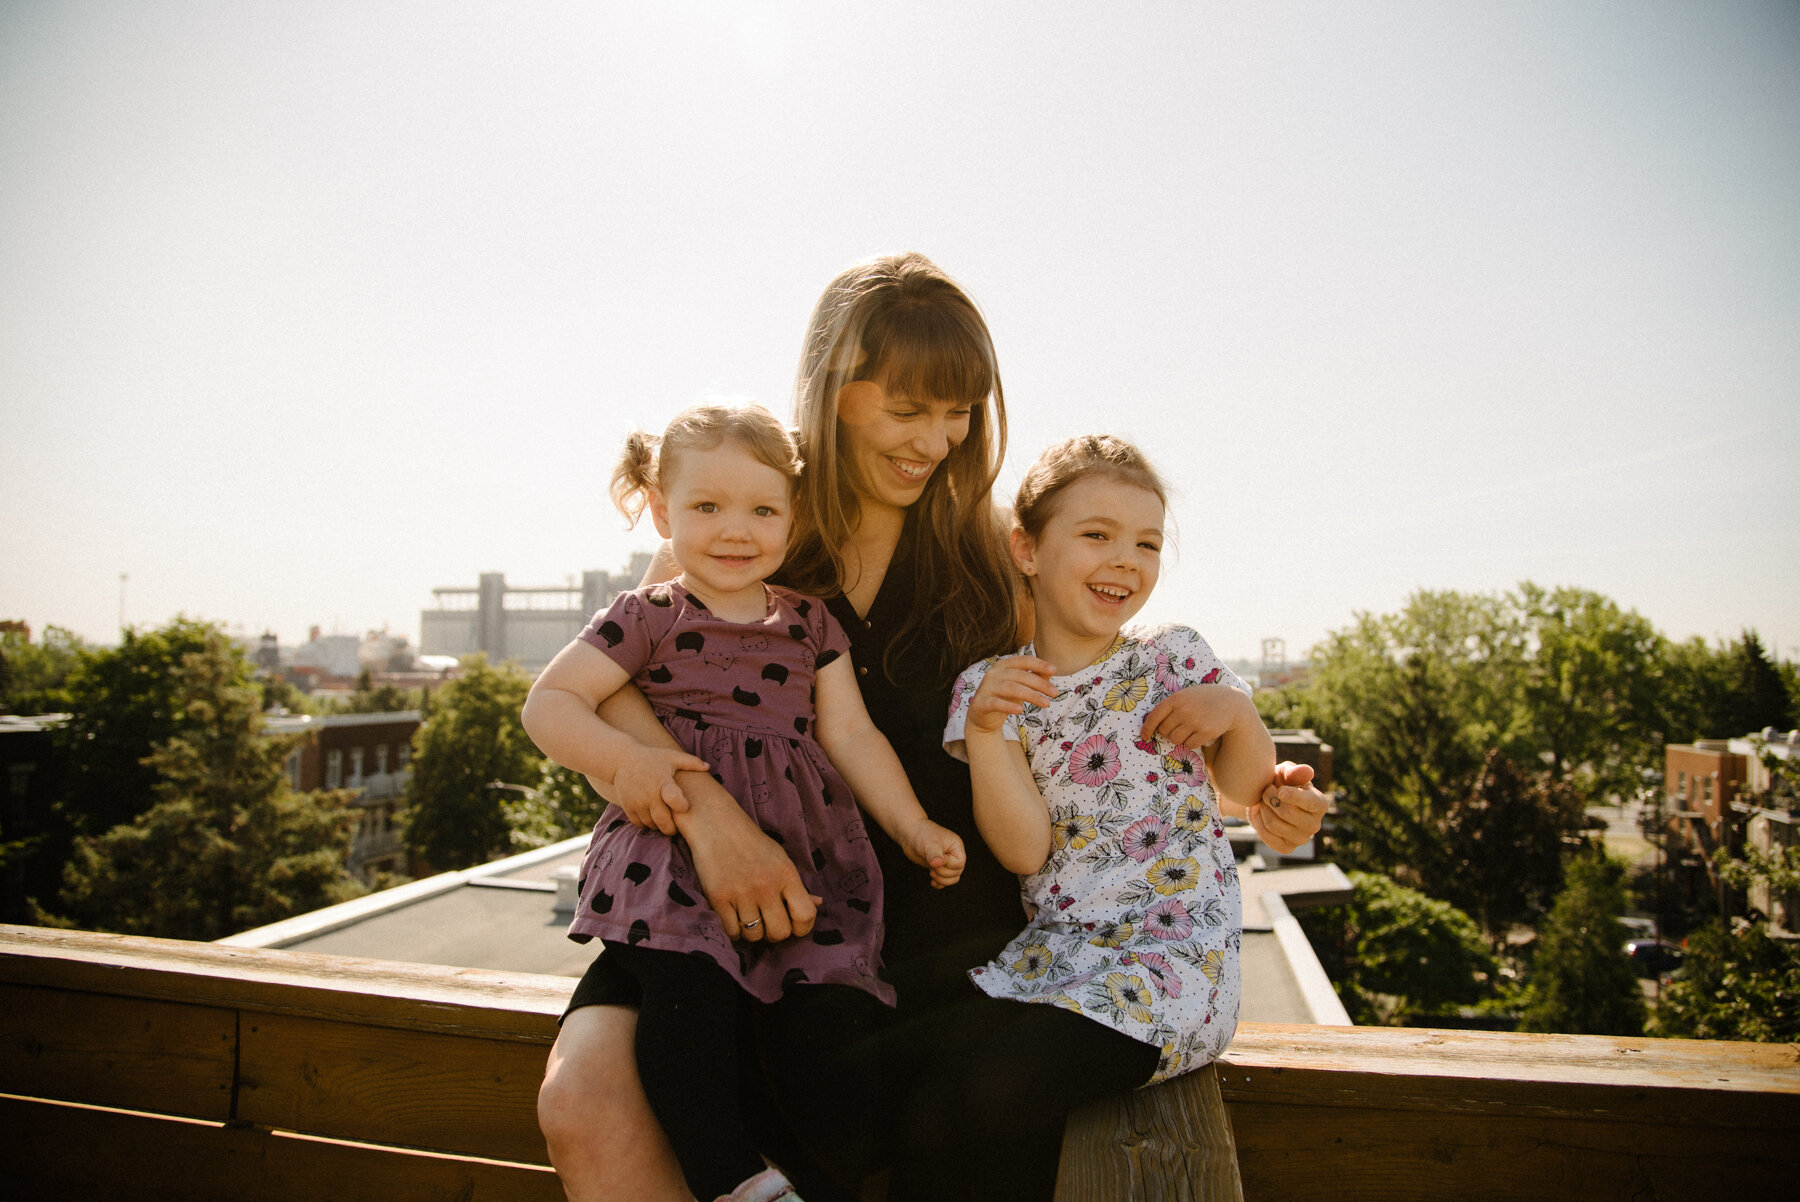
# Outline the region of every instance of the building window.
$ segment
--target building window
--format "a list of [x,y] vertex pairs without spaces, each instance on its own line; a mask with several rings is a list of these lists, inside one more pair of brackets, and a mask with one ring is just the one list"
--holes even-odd
[[385,743],[377,746],[375,750],[376,754],[376,775],[384,775],[388,774],[389,757],[389,746]]
[[1684,771],[1678,773],[1677,787],[1675,793],[1676,797],[1680,800],[1685,801],[1688,796],[1688,780],[1687,775]]
[[300,748],[296,748],[284,759],[284,770],[291,787],[297,791],[302,788],[302,754]]
[[359,788],[363,786],[364,768],[364,748],[359,746],[351,749],[351,772],[350,787]]
[[343,757],[341,749],[333,749],[327,752],[325,788],[334,789],[342,787],[343,781]]
[[1702,785],[1703,803],[1710,805],[1713,800],[1713,780],[1710,776],[1705,778]]

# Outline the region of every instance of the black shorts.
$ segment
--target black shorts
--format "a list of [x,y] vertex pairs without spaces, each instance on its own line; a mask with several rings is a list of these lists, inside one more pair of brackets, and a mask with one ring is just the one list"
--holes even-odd
[[608,957],[603,951],[592,962],[579,981],[563,1013],[559,1018],[559,1024],[578,1008],[594,1005],[616,1005],[636,1009],[641,1005],[641,991],[635,976],[623,968],[616,957]]

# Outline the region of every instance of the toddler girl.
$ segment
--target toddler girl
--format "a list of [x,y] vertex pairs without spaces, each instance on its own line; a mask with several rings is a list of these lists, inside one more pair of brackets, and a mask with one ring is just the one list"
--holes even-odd
[[[791,1198],[785,1177],[765,1167],[738,1107],[739,993],[782,1008],[786,1029],[813,1024],[822,1043],[853,1036],[869,995],[891,1006],[894,991],[877,974],[883,926],[882,879],[857,803],[943,888],[959,879],[965,851],[958,835],[928,820],[890,746],[867,716],[850,662],[846,637],[821,602],[764,583],[785,559],[799,458],[791,433],[761,407],[697,407],[678,415],[661,438],[634,433],[613,479],[613,497],[634,522],[646,506],[682,570],[677,580],[623,593],[553,660],[533,686],[524,711],[525,730],[551,759],[611,785],[623,806],[643,808],[678,791],[675,772],[709,770],[791,856],[821,910],[810,936],[776,943],[732,942],[704,898],[685,841],[635,827],[616,804],[602,814],[585,861],[571,938],[605,940],[601,963],[614,962],[605,1002],[637,1007],[636,1052],[645,1092],[697,1197]],[[684,751],[648,749],[598,718],[595,707],[628,682],[637,685]],[[760,926],[761,917],[739,914],[745,929]]]
[[[1089,435],[1050,448],[1027,472],[1017,498],[1011,553],[1029,588],[1035,612],[1035,640],[1017,656],[984,660],[964,671],[954,687],[945,746],[971,763],[977,828],[1002,863],[1019,874],[1029,924],[994,960],[969,974],[985,994],[1032,1004],[1007,1008],[970,1054],[985,1062],[965,1069],[969,1078],[1000,1080],[1059,1126],[1068,1109],[1090,1099],[1180,1074],[1215,1059],[1234,1033],[1239,994],[1240,903],[1237,876],[1220,812],[1262,818],[1255,802],[1274,778],[1274,748],[1243,686],[1193,630],[1179,626],[1123,631],[1156,587],[1164,538],[1165,488],[1140,451],[1116,438]],[[1157,724],[1187,737],[1183,746],[1141,728],[1159,701],[1191,686],[1178,717]]]

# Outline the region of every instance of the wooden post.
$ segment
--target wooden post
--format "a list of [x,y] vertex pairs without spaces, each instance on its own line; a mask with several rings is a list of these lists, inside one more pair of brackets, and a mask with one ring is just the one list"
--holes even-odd
[[1216,1068],[1212,1064],[1164,1084],[1093,1103],[1070,1115],[1066,1126],[1055,1202],[1114,1202],[1120,1198],[1140,1202],[1241,1202],[1243,1195],[1232,1126],[1222,1098]]

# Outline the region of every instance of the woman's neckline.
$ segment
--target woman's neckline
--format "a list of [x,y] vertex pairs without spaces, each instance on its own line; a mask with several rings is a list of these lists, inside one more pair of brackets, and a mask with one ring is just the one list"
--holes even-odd
[[[886,554],[878,563],[864,556],[853,535],[848,549],[856,555],[857,584],[842,590],[845,602],[860,620],[866,621],[876,606],[887,583],[888,577],[912,517],[912,509],[899,510],[899,523],[895,525],[892,542],[882,539]],[[866,596],[866,603],[859,607],[853,595],[860,587],[864,579],[873,577],[874,583]],[[882,525],[892,520],[883,515]]]

